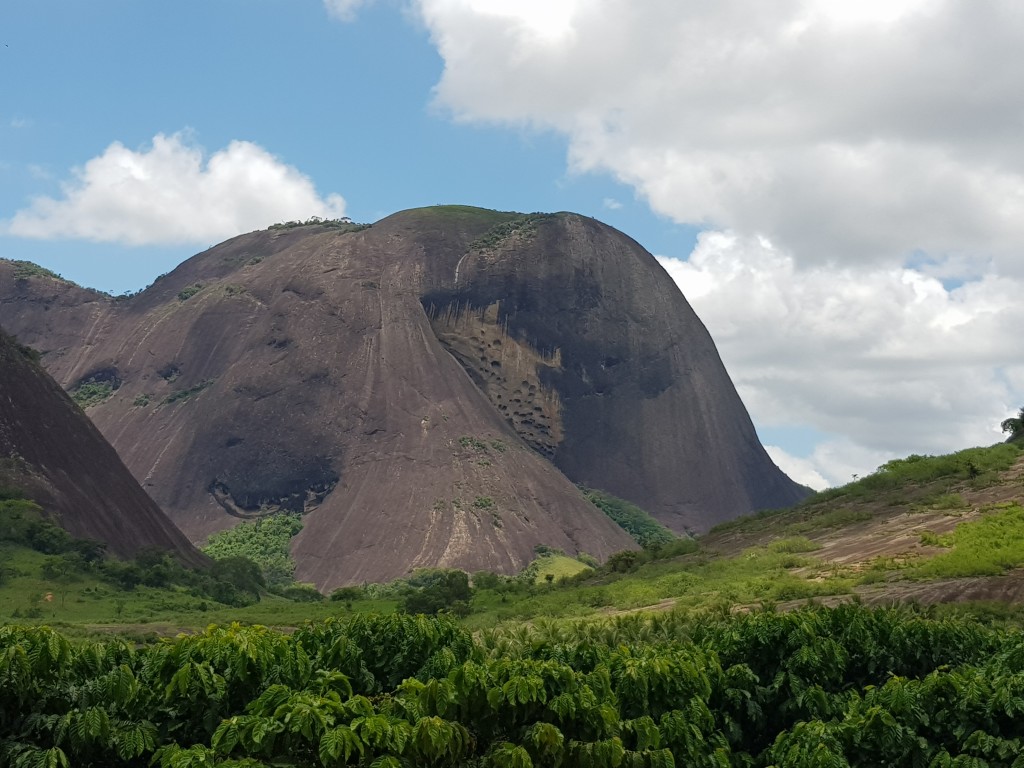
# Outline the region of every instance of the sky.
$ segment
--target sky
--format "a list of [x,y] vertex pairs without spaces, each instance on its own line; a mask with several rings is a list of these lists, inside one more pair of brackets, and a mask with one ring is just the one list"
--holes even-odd
[[371,222],[404,208],[451,202],[519,212],[573,210],[619,227],[656,255],[707,326],[770,454],[795,480],[817,487],[841,484],[897,456],[942,453],[1001,440],[999,423],[1024,405],[1024,141],[1024,5],[1015,0],[358,0],[181,0],[173,4],[123,0],[35,0],[0,6],[0,257],[32,260],[82,284],[115,293],[138,290],[198,251],[243,232],[314,215]]

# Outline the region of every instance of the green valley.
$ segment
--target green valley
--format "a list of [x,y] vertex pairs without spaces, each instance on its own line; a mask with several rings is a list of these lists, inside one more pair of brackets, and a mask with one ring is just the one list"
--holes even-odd
[[[292,528],[252,525],[206,549],[223,560],[203,576],[146,553],[133,563],[81,556],[89,549],[40,520],[33,504],[8,491],[2,502],[4,567],[0,595],[1,763],[13,765],[308,766],[801,766],[849,765],[1016,766],[1024,746],[1015,720],[1024,710],[1021,688],[1020,569],[1024,562],[1024,456],[1018,443],[935,457],[908,456],[846,486],[822,492],[795,507],[736,520],[697,539],[671,539],[614,555],[603,566],[540,547],[535,562],[518,577],[424,569],[396,582],[342,587],[326,598],[293,583],[266,587],[265,570],[241,555],[280,552]],[[261,585],[241,599],[244,574]]]

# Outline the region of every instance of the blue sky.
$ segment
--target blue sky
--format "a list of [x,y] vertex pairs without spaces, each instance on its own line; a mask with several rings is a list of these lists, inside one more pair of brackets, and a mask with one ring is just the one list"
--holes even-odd
[[[676,223],[636,201],[633,190],[604,174],[567,172],[565,138],[550,130],[509,129],[457,123],[431,97],[444,65],[423,26],[394,3],[379,3],[363,10],[355,24],[333,21],[319,3],[276,0],[159,4],[124,2],[79,3],[43,1],[0,10],[3,41],[3,123],[0,127],[0,217],[8,217],[38,195],[58,196],[70,169],[103,152],[115,140],[134,150],[145,146],[157,134],[186,133],[186,141],[213,153],[235,140],[251,141],[309,177],[321,194],[339,193],[347,200],[346,215],[357,221],[373,221],[405,208],[442,203],[464,203],[505,210],[571,210],[596,216],[631,234],[649,249],[685,257],[692,248],[697,229]],[[7,236],[0,239],[3,256],[37,261],[80,283],[115,293],[136,290],[210,243],[137,247],[88,243],[78,239],[41,241]]]
[[901,454],[942,452],[1000,440],[998,422],[1024,404],[1024,367],[1020,361],[1024,270],[1024,157],[1019,140],[1024,103],[1024,15],[1012,0],[860,0],[805,0],[758,4],[735,0],[237,0],[142,3],[125,0],[37,0],[0,7],[0,257],[34,260],[78,282],[115,293],[139,289],[189,256],[229,236],[290,218],[340,213],[367,222],[407,207],[459,202],[507,210],[572,210],[597,217],[628,233],[658,256],[709,329],[774,460],[800,481],[816,485],[843,482]]

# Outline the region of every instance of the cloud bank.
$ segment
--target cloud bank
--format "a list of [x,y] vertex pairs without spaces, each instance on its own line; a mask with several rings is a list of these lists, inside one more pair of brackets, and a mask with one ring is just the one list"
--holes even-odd
[[150,146],[134,151],[115,141],[104,152],[73,171],[71,179],[61,183],[61,198],[38,197],[2,225],[5,234],[34,239],[82,239],[138,246],[164,244],[210,244],[278,221],[315,216],[334,218],[344,215],[345,202],[338,194],[321,198],[309,178],[252,142],[236,141],[207,157],[201,148],[190,145],[181,134],[155,136]]
[[649,0],[568,0],[513,4],[478,0],[419,0],[420,11],[446,64],[436,99],[461,119],[554,127],[568,136],[573,168],[606,171],[635,186],[656,210],[680,221],[764,234],[805,263],[841,258],[883,260],[920,250],[944,255],[965,250],[1015,255],[1024,241],[1024,150],[1019,140],[1024,93],[1024,67],[1008,66],[1010,52],[1024,48],[1024,11],[1012,1],[898,0],[850,3],[845,0],[792,0],[752,4],[743,0]]
[[1024,377],[1018,361],[1024,280],[1024,145],[1019,140],[1024,112],[1024,68],[1009,64],[1024,45],[1024,8],[1011,0],[780,0],[758,4],[739,0],[553,0],[515,3],[484,0],[418,0],[417,7],[446,66],[434,97],[458,120],[555,130],[567,137],[572,170],[606,172],[633,187],[659,214],[707,229],[689,260],[663,260],[708,327],[758,425],[809,425],[831,437],[804,456],[774,454],[804,480],[843,482],[898,454],[947,451],[1000,439],[997,423],[1024,403]]
[[864,474],[891,456],[915,452],[936,453],[1000,440],[998,423],[1015,409],[1024,391],[1019,360],[1019,329],[1024,326],[1024,308],[1018,298],[1024,285],[1018,279],[992,274],[951,288],[913,268],[886,266],[836,268],[823,265],[801,269],[792,255],[780,251],[765,239],[720,232],[704,232],[689,260],[660,259],[714,336],[724,362],[748,408],[760,426],[810,424],[822,432],[838,436],[814,456],[814,469],[833,483],[847,481],[852,473]]

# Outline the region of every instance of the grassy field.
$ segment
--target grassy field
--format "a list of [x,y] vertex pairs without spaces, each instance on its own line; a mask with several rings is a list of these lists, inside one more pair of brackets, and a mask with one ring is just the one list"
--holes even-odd
[[998,575],[1009,569],[1024,564],[1024,507],[1016,503],[1005,503],[983,510],[983,515],[979,520],[962,524],[949,534],[935,537],[934,543],[949,550],[934,556],[913,567],[907,574],[915,578],[949,578]]
[[[722,613],[746,607],[852,595],[863,588],[968,577],[997,576],[1024,564],[1024,487],[1019,479],[1007,480],[1002,475],[1020,458],[1020,447],[1000,444],[989,449],[974,449],[943,457],[913,457],[883,466],[881,481],[872,476],[816,496],[796,507],[732,521],[697,541],[678,540],[655,552],[638,553],[596,569],[558,552],[545,552],[518,580],[503,580],[476,590],[458,610],[467,626],[476,630],[508,622],[536,621],[542,617],[571,618],[612,616],[645,609]],[[94,575],[43,575],[49,557],[21,546],[1,544],[0,622],[56,623],[89,631],[168,634],[236,621],[286,627],[344,613],[395,612],[402,603],[401,587],[354,589],[335,600],[301,601],[264,593],[256,604],[231,608],[183,587],[159,589],[140,585],[127,592]],[[859,532],[886,534],[895,515],[909,526],[919,518],[934,522],[937,530],[921,528],[907,553],[866,551],[858,560],[856,549]],[[970,500],[998,488],[1004,500],[981,505]],[[836,541],[847,540],[842,562],[836,561]]]
[[0,623],[40,623],[66,625],[89,625],[112,631],[157,632],[161,634],[173,634],[181,630],[202,628],[212,623],[224,624],[236,621],[274,626],[295,626],[307,620],[354,612],[392,612],[399,605],[396,599],[363,599],[350,604],[327,601],[312,603],[289,600],[270,594],[264,594],[259,602],[249,606],[231,607],[191,594],[184,588],[156,588],[140,585],[127,592],[90,575],[77,575],[72,578],[45,578],[40,573],[49,556],[21,547],[0,544],[0,560],[9,574],[0,588]]
[[564,555],[549,555],[538,558],[535,562],[536,570],[535,584],[542,584],[547,583],[549,574],[554,582],[558,582],[592,570],[590,567],[575,559]]

